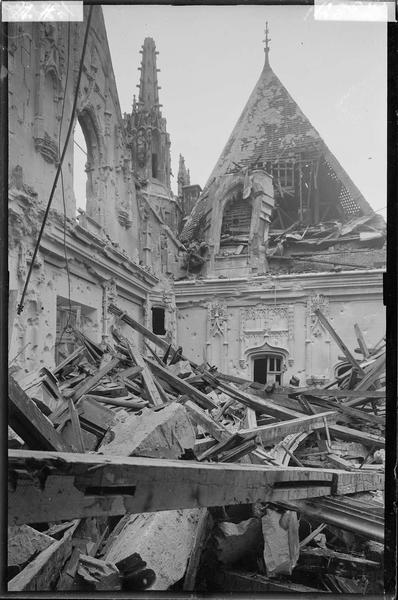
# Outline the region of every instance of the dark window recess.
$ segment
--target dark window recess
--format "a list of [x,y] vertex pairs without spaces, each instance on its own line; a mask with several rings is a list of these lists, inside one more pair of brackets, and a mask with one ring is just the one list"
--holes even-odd
[[163,335],[166,333],[165,326],[165,311],[163,308],[153,307],[152,310],[152,327],[153,333],[159,335]]
[[250,231],[252,209],[250,203],[246,200],[244,200],[240,197],[238,197],[228,202],[224,211],[221,231],[221,235],[237,236],[242,235],[248,235]]
[[254,359],[254,366],[253,377],[254,381],[262,384],[269,383],[275,383],[281,386],[282,382],[282,357],[277,355],[272,355],[270,354]]
[[158,176],[158,157],[156,153],[153,153],[152,156],[152,176],[153,178],[157,178]]

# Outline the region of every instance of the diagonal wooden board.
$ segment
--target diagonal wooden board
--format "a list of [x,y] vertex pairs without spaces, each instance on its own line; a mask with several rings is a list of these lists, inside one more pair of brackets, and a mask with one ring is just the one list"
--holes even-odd
[[10,375],[8,385],[8,412],[9,424],[18,435],[27,443],[30,448],[38,450],[54,450],[68,452],[73,450],[62,438],[51,423],[36,405],[31,398],[29,398],[16,381]]
[[325,428],[325,419],[330,423],[335,423],[338,415],[334,410],[322,413],[318,413],[313,415],[304,415],[298,418],[262,426],[258,426],[253,428],[239,430],[239,434],[243,437],[248,437],[254,433],[257,433],[257,435],[265,446],[271,446],[281,441],[287,436],[291,434],[307,431],[309,432]]
[[156,362],[146,357],[145,360],[150,366],[154,373],[159,377],[163,379],[182,394],[186,394],[195,402],[205,409],[210,409],[218,408],[217,404],[208,396],[189,384],[183,379],[177,377],[167,369]]
[[[68,520],[80,517],[124,515],[122,514],[253,503],[257,501],[272,502],[293,500],[378,489],[383,488],[383,475],[373,472],[347,472],[342,470],[280,467],[226,463],[199,463],[195,461],[185,461],[131,457],[117,457],[92,454],[41,452],[9,450],[9,525],[16,524]],[[35,481],[35,474],[48,473],[47,480]]]

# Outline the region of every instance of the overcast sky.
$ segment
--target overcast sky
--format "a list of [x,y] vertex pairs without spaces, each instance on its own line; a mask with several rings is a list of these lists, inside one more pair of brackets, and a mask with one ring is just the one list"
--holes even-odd
[[139,82],[140,48],[146,36],[154,37],[158,52],[160,98],[171,139],[173,188],[176,192],[179,153],[183,154],[191,175],[191,183],[205,184],[261,72],[264,61],[263,43],[265,22],[269,22],[271,42],[270,62],[274,71],[375,210],[386,206],[386,25],[382,23],[334,22],[314,21],[312,7],[294,6],[130,6],[103,6],[104,16],[122,112],[130,112],[134,93]]

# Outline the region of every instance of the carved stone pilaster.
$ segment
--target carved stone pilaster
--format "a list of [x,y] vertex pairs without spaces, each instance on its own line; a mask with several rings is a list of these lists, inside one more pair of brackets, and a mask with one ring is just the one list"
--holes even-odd
[[327,318],[329,314],[329,299],[321,294],[315,293],[307,299],[307,312],[306,316],[307,326],[307,338],[320,338],[328,334],[315,312],[319,308]]
[[225,304],[216,301],[216,302],[208,304],[208,336],[210,339],[215,336],[218,335],[224,336],[225,332],[225,327],[228,318],[227,313],[227,308]]

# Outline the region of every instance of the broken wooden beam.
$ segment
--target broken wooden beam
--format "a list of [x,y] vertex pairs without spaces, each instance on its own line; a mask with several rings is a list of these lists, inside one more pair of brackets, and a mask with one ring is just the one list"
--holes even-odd
[[[220,388],[235,400],[259,413],[264,413],[270,415],[279,419],[286,420],[303,416],[299,412],[286,408],[271,401],[242,391],[222,381],[218,383]],[[208,374],[204,374],[205,379]]]
[[8,386],[8,417],[10,426],[28,445],[33,450],[54,450],[62,452],[68,452],[72,450],[71,446],[66,443],[55,429],[50,421],[43,414],[33,401],[26,394],[15,380],[10,375]]
[[79,559],[79,563],[77,569],[77,576],[82,580],[84,587],[88,591],[117,591],[121,590],[121,580],[119,570],[113,563],[95,558],[84,554],[80,554]]
[[189,399],[184,404],[190,418],[195,424],[198,424],[218,442],[223,442],[230,439],[232,435],[224,426],[217,422],[202,409]]
[[85,379],[82,384],[70,391],[66,392],[63,394],[65,398],[71,396],[73,401],[76,403],[80,398],[94,388],[97,383],[107,374],[114,368],[119,364],[119,358],[114,358],[105,365],[105,366],[101,368],[92,376]]
[[179,378],[172,374],[168,369],[163,367],[156,362],[148,358],[144,358],[154,372],[154,373],[164,380],[182,394],[186,394],[195,402],[205,409],[212,409],[217,408],[217,404],[206,395],[182,379]]
[[9,450],[9,525],[66,520],[77,517],[122,515],[129,512],[134,513],[248,503],[259,501],[266,502],[308,498],[333,494],[351,494],[361,491],[381,489],[383,485],[383,476],[376,472],[351,472],[305,468],[285,468],[227,463],[214,464],[162,459],[105,456],[94,454],[39,452],[19,450]]
[[264,446],[271,446],[283,440],[288,435],[305,431],[309,432],[325,428],[324,419],[325,417],[329,423],[337,420],[337,413],[333,411],[322,413],[318,413],[314,415],[303,415],[298,418],[287,421],[280,422],[248,429],[239,430],[239,434],[243,437],[247,437],[255,433],[261,440]]
[[381,448],[385,448],[385,438],[380,436],[373,435],[359,430],[347,427],[340,425],[332,424],[329,428],[330,432],[339,439],[359,442],[368,447]]
[[134,361],[137,365],[142,368],[141,374],[145,389],[147,393],[148,397],[150,401],[153,406],[163,406],[163,401],[155,384],[154,379],[151,372],[145,362],[144,359],[133,343],[125,339],[125,342],[130,353]]
[[124,323],[130,326],[131,328],[140,333],[146,338],[161,348],[166,351],[169,347],[169,343],[164,340],[158,336],[148,329],[143,325],[124,312],[115,305],[111,303],[108,308],[109,312],[115,315]]
[[200,564],[202,554],[208,534],[211,529],[213,524],[213,520],[210,513],[207,508],[201,508],[196,530],[194,536],[190,555],[187,568],[185,575],[182,589],[185,591],[194,591],[196,579]]
[[355,322],[354,327],[360,351],[365,359],[369,357],[370,353],[365,340],[362,332],[358,324],[356,323]]
[[314,313],[316,315],[323,326],[329,333],[339,347],[342,351],[347,359],[354,368],[359,374],[364,375],[364,372],[362,368],[359,363],[353,355],[327,319],[320,309],[315,309]]
[[[272,580],[258,573],[239,571],[230,569],[228,570],[221,570],[217,572],[216,577],[217,590],[224,592],[238,592],[245,593],[246,597],[248,592],[256,593],[280,593],[280,597],[285,597],[287,593],[291,594],[296,593],[297,597],[306,598],[310,592],[312,595],[319,594],[319,589],[292,582],[288,580],[284,581]],[[259,598],[264,597],[262,594],[259,594]]]
[[[355,391],[363,391],[368,390],[374,383],[382,374],[385,369],[386,358],[386,354],[385,352],[376,359],[374,363],[369,370],[355,387]],[[354,405],[353,401],[349,401],[345,404],[348,406]],[[366,394],[371,396],[373,392]]]
[[367,538],[379,542],[384,542],[384,519],[377,516],[370,511],[360,510],[354,508],[342,502],[340,498],[331,501],[331,498],[316,498],[305,500],[291,500],[280,504],[311,518],[353,533],[363,538]]

